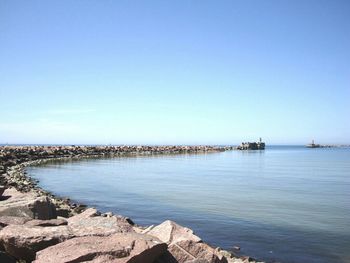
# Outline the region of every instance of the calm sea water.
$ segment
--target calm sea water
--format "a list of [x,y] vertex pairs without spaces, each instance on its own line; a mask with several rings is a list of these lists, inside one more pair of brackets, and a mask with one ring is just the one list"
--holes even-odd
[[137,223],[143,225],[157,224],[167,219],[171,219],[192,229],[208,243],[228,249],[236,245],[241,247],[241,253],[272,262],[350,262],[350,149],[340,148],[318,149],[309,149],[302,147],[271,147],[263,151],[232,151],[220,153],[122,157],[106,159],[87,159],[60,163],[54,162],[39,166],[27,168],[28,174],[40,181],[39,185],[52,192],[95,207],[102,211],[110,211],[130,217]]

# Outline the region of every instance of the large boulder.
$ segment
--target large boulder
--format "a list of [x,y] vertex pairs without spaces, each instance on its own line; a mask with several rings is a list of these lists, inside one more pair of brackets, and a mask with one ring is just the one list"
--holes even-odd
[[162,241],[170,245],[184,240],[190,240],[196,242],[200,242],[201,240],[202,239],[195,235],[191,229],[184,227],[172,221],[168,220],[165,221],[159,225],[155,226],[156,227],[146,229],[143,233],[156,237]]
[[110,235],[116,233],[134,232],[133,227],[129,224],[127,220],[121,217],[116,216],[106,217],[100,216],[96,209],[90,208],[82,213],[67,219],[68,225],[76,236],[103,236]]
[[213,248],[206,244],[201,242],[196,243],[196,242],[188,240],[184,240],[170,245],[169,245],[167,253],[165,253],[154,263],[240,263],[235,261],[228,261],[226,257],[220,254],[218,250]]
[[156,239],[145,235],[134,233],[119,233],[106,237],[79,237],[71,239],[59,244],[47,248],[37,253],[35,263],[45,263],[68,262],[74,263],[81,262],[88,262],[135,263],[152,263],[161,255],[166,252],[167,245]]
[[168,220],[161,224],[154,227],[142,231],[148,235],[156,237],[169,245],[168,249],[168,253],[166,253],[159,258],[157,262],[160,263],[184,263],[190,261],[198,262],[217,263],[222,263],[227,262],[226,258],[222,255],[217,250],[202,242],[200,238],[194,234],[192,230],[188,228],[182,226],[172,221]]
[[51,246],[68,239],[74,237],[74,235],[68,226],[62,226],[42,227],[38,226],[18,225],[8,225],[0,231],[0,244],[5,250],[9,254],[18,259],[23,259],[27,261],[34,260],[36,252],[45,248]]
[[195,260],[200,261],[206,261],[209,263],[227,263],[227,259],[223,256],[219,254],[217,250],[204,243],[200,242],[199,243],[189,240],[183,240],[169,246],[169,251],[173,257],[177,260],[178,263],[183,263]]
[[0,200],[0,216],[5,216],[28,217],[38,219],[49,219],[56,218],[56,211],[55,207],[51,202],[48,197],[44,196],[38,196],[34,193],[30,192],[26,193],[22,193],[13,188],[9,188],[4,191],[3,195]]

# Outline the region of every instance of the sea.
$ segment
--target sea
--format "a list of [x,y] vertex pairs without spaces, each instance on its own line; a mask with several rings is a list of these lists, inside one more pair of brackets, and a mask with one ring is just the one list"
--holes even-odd
[[[129,217],[137,224],[146,226],[158,224],[168,219],[190,228],[207,243],[264,261],[292,263],[307,262],[350,262],[350,148],[307,148],[303,146],[271,146],[262,151],[239,151],[235,150],[223,152],[194,154],[176,154],[142,155],[63,161],[53,161],[40,165],[28,167],[26,170],[29,176],[39,180],[39,186],[57,195],[94,207],[103,212],[109,211]],[[239,251],[234,248],[239,247]]]

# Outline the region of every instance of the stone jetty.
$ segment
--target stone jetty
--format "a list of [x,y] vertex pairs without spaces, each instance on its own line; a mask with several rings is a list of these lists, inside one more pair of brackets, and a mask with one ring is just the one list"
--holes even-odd
[[263,140],[260,138],[258,142],[242,142],[241,145],[238,146],[234,149],[241,150],[264,150],[265,148],[265,143],[261,141]]
[[248,257],[239,257],[228,251],[211,247],[194,234],[191,229],[181,226],[172,221],[168,220],[159,225],[146,227],[135,225],[131,219],[120,215],[109,213],[102,214],[94,208],[88,208],[84,205],[71,203],[69,199],[63,199],[55,196],[37,186],[37,182],[26,176],[25,167],[53,160],[57,160],[92,157],[110,157],[122,155],[143,154],[163,154],[212,152],[229,150],[233,147],[193,146],[0,146],[0,263],[29,262],[43,263],[80,262],[151,263],[233,263],[256,262]]

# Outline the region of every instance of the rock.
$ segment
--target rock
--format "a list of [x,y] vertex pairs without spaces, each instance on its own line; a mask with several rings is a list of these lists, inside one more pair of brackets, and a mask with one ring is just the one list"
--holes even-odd
[[63,219],[55,219],[45,220],[41,220],[33,219],[35,220],[31,220],[25,223],[25,225],[30,226],[40,226],[44,227],[57,226],[66,225],[68,224],[67,220]]
[[75,217],[69,218],[72,220],[80,220],[80,218],[85,218],[98,216],[101,214],[94,208],[89,208],[87,209],[83,212],[79,214],[74,216]]
[[216,251],[217,254],[220,255],[224,256],[227,260],[228,263],[242,263],[244,262],[231,251],[223,250],[221,249]]
[[68,208],[58,207],[57,209],[56,207],[56,212],[57,216],[62,216],[60,217],[68,218],[71,214],[71,210],[68,206]]
[[108,212],[101,215],[104,217],[112,217],[113,215],[113,213],[112,212]]
[[38,252],[36,258],[35,263],[77,262],[106,262],[125,263],[129,262],[136,263],[153,263],[155,259],[166,251],[167,245],[154,238],[145,235],[133,233],[118,233],[107,237],[77,237]]
[[184,227],[172,221],[168,220],[167,220],[163,222],[163,223],[152,228],[151,229],[147,228],[143,233],[147,233],[149,235],[156,237],[162,241],[168,244],[173,244],[183,240],[190,240],[195,242],[199,242],[202,240],[197,236],[195,235],[191,229]]
[[184,263],[188,261],[201,262],[216,263],[220,263],[227,262],[224,256],[218,254],[216,250],[204,243],[202,243],[200,238],[194,234],[192,230],[188,228],[179,225],[174,222],[167,220],[161,224],[156,226],[152,228],[148,228],[142,232],[155,237],[156,237],[169,245],[168,253],[162,256],[157,262],[160,263],[171,262]]
[[0,232],[0,247],[2,245],[7,253],[20,259],[33,260],[36,252],[45,248],[74,237],[95,236],[105,237],[117,233],[134,233],[133,228],[125,219],[113,216],[111,217],[107,217],[99,216],[99,213],[94,209],[88,209],[83,213],[72,217],[66,220],[62,218],[58,219],[44,220],[32,220],[24,222],[24,225],[9,225],[5,219],[4,225],[8,225]]
[[233,246],[233,249],[239,251],[241,248],[238,246]]
[[239,259],[241,259],[243,263],[251,263],[255,262],[255,259],[252,258],[248,256],[244,256]]
[[0,216],[8,216],[27,217],[39,219],[49,219],[56,218],[56,212],[55,207],[50,201],[48,197],[44,196],[39,197],[35,194],[31,192],[25,193],[19,192],[13,188],[9,188],[4,191],[2,198],[0,202]]
[[2,244],[6,252],[14,257],[18,259],[23,259],[29,261],[34,259],[36,252],[45,248],[56,244],[70,238],[74,237],[74,236],[70,229],[66,226],[61,226],[43,227],[23,225],[9,225],[0,231],[0,244]]
[[168,249],[172,256],[176,259],[178,263],[184,263],[190,261],[196,261],[194,262],[206,261],[209,263],[228,263],[225,257],[217,253],[215,249],[204,243],[198,243],[191,240],[184,240],[170,245]]
[[5,190],[5,187],[4,186],[0,186],[0,198],[2,196]]
[[137,226],[133,226],[134,231],[138,233],[144,234],[149,232],[150,230],[154,228],[154,225],[152,225],[147,227]]
[[81,213],[86,210],[86,205],[80,204],[79,205],[75,205],[74,208],[74,212],[77,213]]
[[116,233],[134,232],[133,228],[127,221],[122,218],[119,218],[115,216],[108,217],[98,216],[99,214],[97,210],[89,208],[82,213],[78,215],[68,218],[68,224],[71,229],[76,236],[89,236],[93,235],[98,236],[103,236],[110,235]]
[[24,217],[6,216],[0,216],[0,226],[3,227],[7,226],[8,225],[22,225],[31,220],[33,219],[28,217]]

